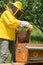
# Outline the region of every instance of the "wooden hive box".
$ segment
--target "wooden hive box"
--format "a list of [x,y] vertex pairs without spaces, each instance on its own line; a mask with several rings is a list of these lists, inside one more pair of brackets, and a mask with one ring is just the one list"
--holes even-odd
[[39,61],[39,63],[43,62],[43,44],[24,44],[20,43],[17,45],[16,52],[16,61],[18,62],[31,63],[38,63]]

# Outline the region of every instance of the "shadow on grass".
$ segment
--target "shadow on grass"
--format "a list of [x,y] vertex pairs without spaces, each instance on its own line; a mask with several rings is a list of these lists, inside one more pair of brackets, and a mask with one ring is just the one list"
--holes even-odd
[[39,36],[32,36],[31,41],[32,39],[33,44],[34,42],[39,43],[43,43],[43,37]]

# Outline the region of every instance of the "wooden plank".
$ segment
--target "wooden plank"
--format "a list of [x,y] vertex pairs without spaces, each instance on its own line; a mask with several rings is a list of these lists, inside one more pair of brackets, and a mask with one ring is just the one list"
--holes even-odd
[[30,43],[26,45],[31,46],[43,46],[43,42],[42,44],[40,43],[41,44],[36,43],[38,44],[33,43],[35,44]]
[[26,65],[23,63],[5,63],[3,64],[4,63],[0,64],[1,65]]

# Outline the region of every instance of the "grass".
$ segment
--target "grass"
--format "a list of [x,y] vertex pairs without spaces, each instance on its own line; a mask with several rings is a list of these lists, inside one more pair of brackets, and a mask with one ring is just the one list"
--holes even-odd
[[[32,39],[31,37],[32,41],[32,43],[43,43],[43,36],[42,32],[38,29],[34,28],[31,35]],[[6,63],[9,63],[11,59],[11,54],[9,52],[8,57],[6,61]],[[1,49],[0,51],[0,56],[1,54]]]
[[31,35],[32,43],[43,43],[43,33],[38,29],[34,28]]

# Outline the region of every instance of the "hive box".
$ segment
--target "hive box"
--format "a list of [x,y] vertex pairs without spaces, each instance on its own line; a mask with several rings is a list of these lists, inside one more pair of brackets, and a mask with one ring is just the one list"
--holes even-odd
[[18,45],[17,43],[16,50],[16,61],[19,62],[32,63],[38,63],[39,61],[39,63],[42,62],[43,62],[43,44],[31,44],[23,43],[19,43]]

